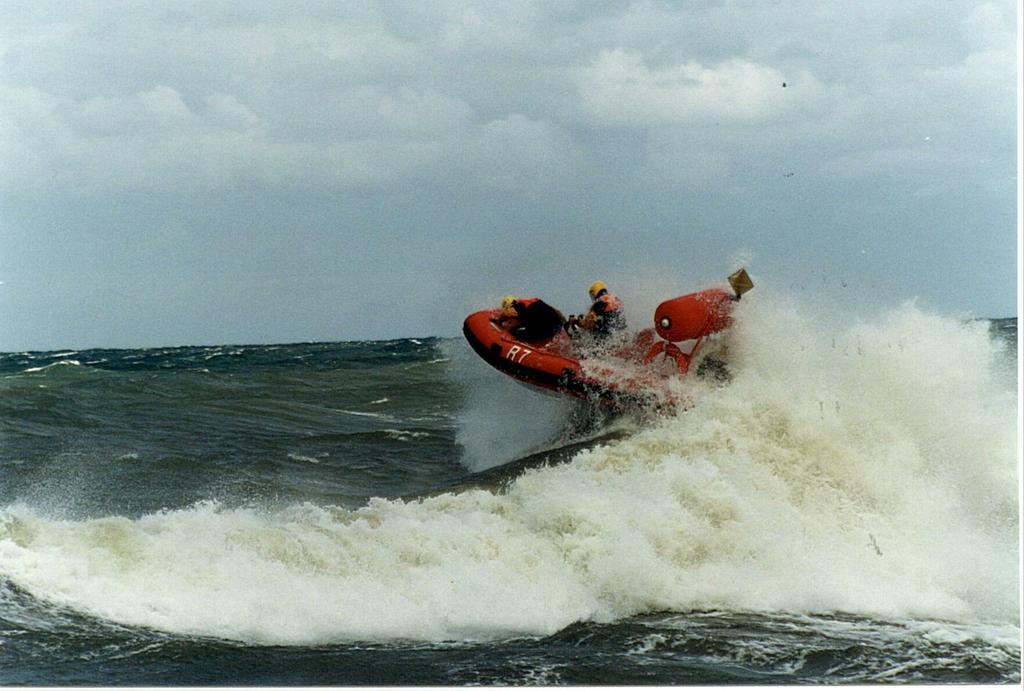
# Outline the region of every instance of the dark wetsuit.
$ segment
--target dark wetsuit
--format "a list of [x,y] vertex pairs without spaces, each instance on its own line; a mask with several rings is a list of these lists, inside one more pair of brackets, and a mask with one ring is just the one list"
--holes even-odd
[[515,302],[515,307],[518,315],[519,325],[512,330],[513,335],[517,338],[526,342],[532,342],[548,339],[557,334],[564,324],[564,317],[559,311],[539,299]]

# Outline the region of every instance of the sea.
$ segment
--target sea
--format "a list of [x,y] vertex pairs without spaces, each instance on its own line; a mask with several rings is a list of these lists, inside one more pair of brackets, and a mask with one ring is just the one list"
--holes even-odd
[[726,376],[686,378],[686,408],[611,414],[590,403],[538,393],[487,367],[461,338],[0,353],[0,684],[32,686],[425,685],[1019,684],[1021,680],[1020,526],[1016,321],[942,316],[909,302],[868,317],[828,322],[797,304],[744,300],[718,348],[726,363]]

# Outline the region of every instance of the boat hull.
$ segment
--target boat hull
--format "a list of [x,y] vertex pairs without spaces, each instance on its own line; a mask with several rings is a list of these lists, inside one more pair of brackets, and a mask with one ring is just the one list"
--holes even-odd
[[[643,405],[665,400],[666,392],[656,381],[637,382],[635,378],[616,381],[611,377],[601,377],[587,372],[573,351],[573,343],[563,331],[544,341],[528,343],[517,339],[495,322],[499,310],[484,310],[468,315],[463,326],[464,336],[477,354],[494,368],[518,381],[550,391],[600,403],[612,407]],[[638,338],[647,342],[653,335],[642,331]]]

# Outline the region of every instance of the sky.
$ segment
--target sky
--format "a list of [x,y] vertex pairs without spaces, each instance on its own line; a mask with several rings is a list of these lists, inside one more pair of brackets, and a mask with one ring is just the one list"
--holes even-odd
[[492,306],[506,294],[540,296],[569,314],[587,308],[586,287],[599,278],[641,312],[661,299],[704,287],[746,264],[764,300],[815,296],[856,314],[909,300],[943,314],[985,317],[1017,315],[1017,115],[1019,5],[1012,0],[984,2],[782,0],[778,2],[527,2],[317,2],[49,2],[0,2],[0,351],[349,340],[457,335],[468,312]]

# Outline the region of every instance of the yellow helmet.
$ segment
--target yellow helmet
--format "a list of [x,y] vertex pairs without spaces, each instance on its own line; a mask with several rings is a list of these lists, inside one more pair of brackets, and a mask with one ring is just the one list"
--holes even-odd
[[515,296],[509,295],[503,298],[501,305],[503,309],[507,309],[511,308],[516,300]]
[[589,287],[589,295],[592,300],[596,299],[599,294],[602,290],[607,290],[606,285],[601,281],[596,281]]

